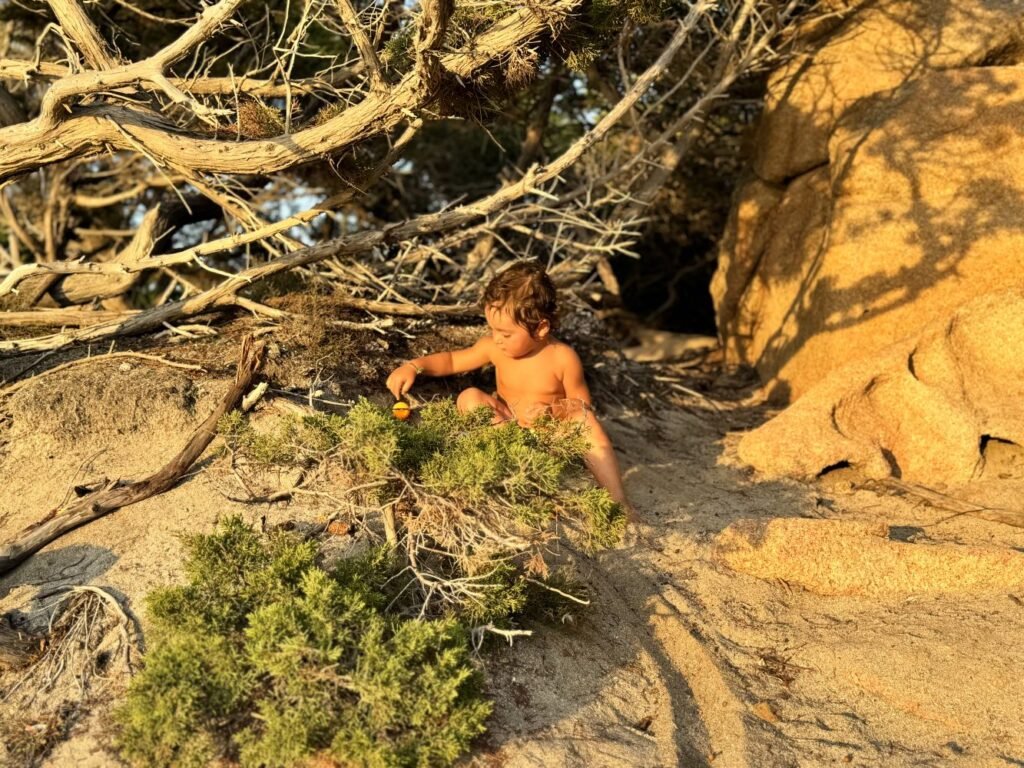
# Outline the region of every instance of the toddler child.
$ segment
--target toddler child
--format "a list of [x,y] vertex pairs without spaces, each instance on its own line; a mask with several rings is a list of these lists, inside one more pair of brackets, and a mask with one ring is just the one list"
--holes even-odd
[[418,375],[443,376],[471,371],[492,363],[496,376],[496,392],[489,394],[477,388],[469,388],[460,393],[456,404],[463,414],[483,406],[494,412],[494,423],[515,419],[521,426],[528,426],[539,414],[548,413],[557,418],[580,418],[586,425],[591,447],[584,460],[596,481],[607,490],[613,499],[623,505],[631,522],[636,522],[624,490],[618,463],[609,438],[593,411],[581,361],[572,348],[552,335],[556,321],[556,289],[542,266],[535,261],[518,261],[496,276],[487,286],[482,302],[490,333],[468,348],[440,352],[410,360],[397,367],[388,377],[386,385],[397,399],[410,390]]

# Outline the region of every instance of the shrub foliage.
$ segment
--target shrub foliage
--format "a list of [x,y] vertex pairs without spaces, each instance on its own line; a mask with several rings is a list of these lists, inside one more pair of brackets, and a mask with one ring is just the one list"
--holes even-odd
[[386,607],[392,596],[387,585],[395,566],[383,550],[346,560],[329,572],[316,564],[317,544],[283,532],[263,537],[232,517],[213,535],[186,536],[188,584],[156,590],[147,600],[154,631],[144,670],[134,679],[126,702],[117,713],[122,754],[134,763],[151,766],[203,766],[220,757],[236,759],[244,766],[289,766],[301,764],[314,754],[342,765],[372,768],[450,765],[482,730],[491,705],[483,699],[478,675],[470,661],[467,629],[455,619],[418,620],[388,614]]
[[258,433],[241,413],[227,415],[219,427],[231,451],[258,465],[342,467],[362,496],[349,512],[372,531],[388,514],[393,522],[390,544],[326,570],[317,563],[317,544],[283,533],[260,536],[237,519],[227,520],[214,535],[185,536],[187,584],[151,593],[148,604],[155,628],[145,668],[134,682],[120,714],[122,753],[138,765],[199,766],[221,757],[246,766],[304,765],[312,755],[341,765],[390,768],[450,765],[482,730],[489,710],[468,653],[485,629],[499,631],[532,603],[544,616],[555,617],[575,590],[571,575],[547,562],[553,543],[564,535],[590,550],[615,543],[625,524],[621,508],[587,479],[583,462],[588,443],[579,423],[541,418],[528,430],[513,424],[492,427],[488,411],[460,415],[449,399],[429,404],[410,422],[399,422],[388,412],[363,399],[345,415],[320,415],[288,420],[272,433]]
[[[461,415],[449,398],[424,405],[413,422],[398,422],[389,412],[363,399],[344,416],[320,415],[287,421],[275,433],[257,433],[239,413],[226,417],[221,427],[232,449],[264,465],[331,463],[343,466],[351,475],[354,485],[373,488],[368,501],[393,511],[402,530],[413,539],[410,569],[420,582],[424,613],[440,608],[472,611],[472,603],[492,603],[488,588],[503,589],[515,574],[548,575],[545,554],[553,537],[564,536],[588,550],[611,546],[621,537],[625,522],[623,512],[604,489],[594,487],[582,462],[589,445],[581,422],[541,417],[529,430],[512,423],[494,427],[489,424],[491,413],[485,409]],[[472,585],[463,580],[453,586],[452,579],[474,579]]]

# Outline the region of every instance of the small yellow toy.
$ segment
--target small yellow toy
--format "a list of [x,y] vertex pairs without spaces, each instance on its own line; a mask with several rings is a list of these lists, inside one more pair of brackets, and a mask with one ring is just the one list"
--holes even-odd
[[392,407],[392,412],[394,417],[402,421],[408,420],[411,414],[410,404],[402,400],[398,400]]

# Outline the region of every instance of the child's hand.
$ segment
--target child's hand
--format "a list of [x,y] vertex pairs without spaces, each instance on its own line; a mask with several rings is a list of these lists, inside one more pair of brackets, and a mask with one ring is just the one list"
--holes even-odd
[[410,390],[417,376],[417,370],[415,366],[409,363],[405,363],[394,370],[389,376],[386,382],[386,386],[396,399],[401,398],[404,394]]

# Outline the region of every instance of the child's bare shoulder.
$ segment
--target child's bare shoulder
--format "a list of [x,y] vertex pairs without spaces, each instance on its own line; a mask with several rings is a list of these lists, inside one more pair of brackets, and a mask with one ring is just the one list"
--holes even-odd
[[485,334],[478,339],[470,349],[487,358],[486,363],[494,363],[494,352],[496,348],[494,342],[493,337],[489,334]]
[[493,341],[488,335],[478,339],[472,346],[463,348],[449,350],[453,372],[463,372],[478,369],[494,362]]
[[551,339],[549,346],[553,359],[563,370],[571,368],[582,368],[582,363],[576,351],[568,344],[558,339]]

